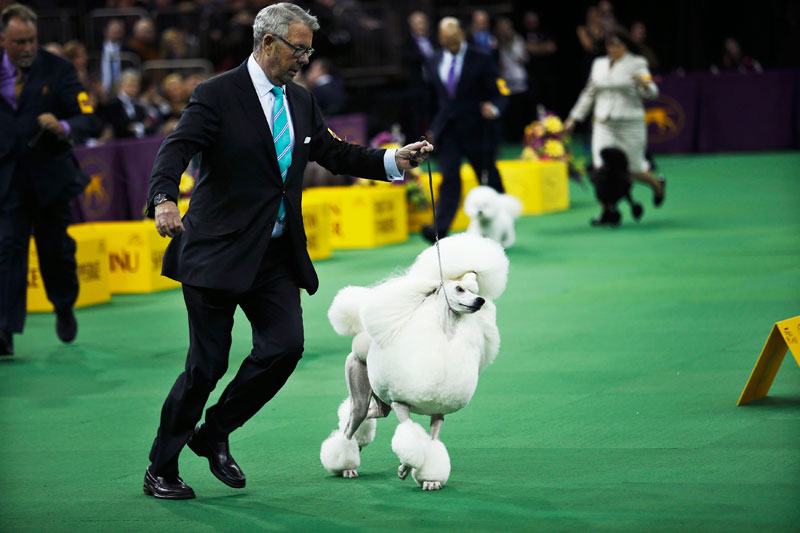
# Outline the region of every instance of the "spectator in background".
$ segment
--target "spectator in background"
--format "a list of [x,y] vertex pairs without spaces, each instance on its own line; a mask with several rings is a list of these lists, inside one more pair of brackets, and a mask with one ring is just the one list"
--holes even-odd
[[124,22],[120,19],[113,19],[108,22],[104,32],[104,40],[102,48],[101,61],[101,77],[103,92],[108,95],[119,79],[121,71],[121,65],[120,54],[122,51],[122,46],[125,36],[125,27]]
[[553,110],[558,112],[560,108],[559,94],[556,80],[557,78],[555,56],[558,49],[556,43],[549,33],[542,29],[538,13],[534,11],[526,11],[523,16],[523,36],[525,40],[525,47],[529,57],[527,65],[529,92],[529,106],[531,110],[536,109],[537,105],[544,105],[546,109]]
[[187,43],[187,36],[182,30],[173,27],[165,29],[161,36],[159,55],[161,59],[184,59],[189,57],[189,53]]
[[528,85],[526,66],[529,59],[523,38],[514,29],[511,19],[504,17],[499,17],[496,22],[495,30],[496,34],[500,77],[504,79],[510,92],[507,110],[504,114],[503,126],[504,130],[504,138],[506,142],[517,142],[521,139],[525,125],[532,115],[532,108],[529,108]]
[[645,24],[641,21],[637,21],[632,24],[630,31],[630,39],[635,44],[638,49],[638,53],[647,60],[651,71],[659,71],[659,62],[657,57],[653,50],[647,43],[647,32]]
[[98,113],[107,125],[102,138],[126,138],[131,137],[140,138],[154,132],[157,121],[147,113],[147,108],[138,101],[141,81],[139,73],[131,68],[121,72],[118,92]]
[[75,68],[82,86],[86,89],[89,87],[89,82],[88,67],[89,57],[85,45],[79,41],[75,40],[71,40],[64,45],[64,57],[68,59],[73,65]]
[[762,68],[759,62],[755,59],[744,55],[738,41],[735,38],[729,37],[723,41],[723,49],[721,61],[721,68],[712,65],[711,71],[717,74],[720,70],[725,71],[735,71],[740,73],[753,72],[762,72]]
[[469,40],[470,44],[474,45],[477,49],[489,52],[494,52],[497,46],[497,41],[490,31],[490,18],[488,14],[485,10],[478,9],[473,12],[470,29]]
[[310,64],[306,76],[307,87],[315,97],[317,104],[324,116],[331,116],[342,113],[346,107],[347,97],[344,82],[339,78],[334,75],[332,62],[325,58],[315,58]]
[[423,58],[431,58],[434,52],[434,47],[429,35],[429,23],[427,15],[421,11],[413,11],[408,19],[409,38],[406,42],[406,56],[411,67],[417,67],[421,69]]
[[428,118],[427,113],[429,100],[423,75],[423,63],[434,55],[434,47],[429,34],[429,21],[427,15],[421,11],[413,11],[408,19],[409,34],[404,43],[404,61],[408,78],[408,86],[407,90],[408,100],[407,112],[405,116],[404,130],[411,139],[416,139],[426,131]]
[[188,103],[188,96],[192,93],[186,91],[183,77],[177,73],[172,73],[165,77],[161,84],[161,93],[164,99],[160,102],[159,109],[162,122],[161,133],[167,134],[173,131],[179,120],[183,110]]
[[134,24],[132,38],[128,43],[127,48],[138,56],[141,62],[159,59],[159,51],[156,42],[156,31],[152,19],[148,18],[141,18]]
[[64,48],[60,43],[56,42],[49,42],[43,46],[43,49],[51,53],[60,57],[65,57],[64,52]]
[[584,24],[576,28],[577,37],[587,59],[589,64],[597,57],[603,54],[605,34],[606,32],[603,24],[597,6],[589,6],[586,11],[585,20]]

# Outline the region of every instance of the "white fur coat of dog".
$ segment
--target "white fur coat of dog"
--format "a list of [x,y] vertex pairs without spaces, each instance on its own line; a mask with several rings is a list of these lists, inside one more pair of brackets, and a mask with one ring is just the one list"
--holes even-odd
[[464,202],[464,211],[471,220],[466,232],[487,237],[499,243],[505,248],[511,247],[515,241],[515,221],[520,215],[522,211],[522,205],[519,199],[509,194],[502,194],[487,186],[479,186],[469,191]]
[[[401,463],[398,473],[403,480],[409,471],[425,491],[440,489],[449,478],[450,464],[446,449],[438,438],[444,416],[467,406],[476,389],[479,375],[494,359],[499,351],[500,339],[496,323],[496,308],[491,300],[502,295],[507,279],[508,261],[501,246],[493,240],[465,233],[440,240],[443,280],[442,285],[435,246],[424,250],[404,275],[389,279],[373,287],[344,287],[335,297],[328,314],[330,322],[339,334],[353,337],[352,350],[346,361],[346,377],[349,395],[339,410],[340,426],[323,444],[320,455],[324,467],[332,473],[346,477],[357,477],[361,449],[374,439],[375,418],[387,416],[393,408],[400,421],[391,444]],[[431,434],[410,419],[409,412],[431,416]]]

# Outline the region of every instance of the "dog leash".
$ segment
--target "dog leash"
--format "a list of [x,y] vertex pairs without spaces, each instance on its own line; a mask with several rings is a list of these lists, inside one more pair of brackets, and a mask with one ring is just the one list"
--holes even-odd
[[[450,306],[444,286],[443,271],[439,243],[439,236],[436,221],[436,216],[435,201],[432,183],[432,173],[430,163],[430,158],[426,159],[429,178],[429,185],[433,218],[433,225],[435,240],[434,244],[436,249],[438,263],[440,274],[440,285],[439,287],[444,295],[448,308]],[[412,158],[412,166],[417,166],[420,162],[416,159],[420,155],[418,154]],[[423,136],[420,137],[420,142],[424,142],[428,140]]]

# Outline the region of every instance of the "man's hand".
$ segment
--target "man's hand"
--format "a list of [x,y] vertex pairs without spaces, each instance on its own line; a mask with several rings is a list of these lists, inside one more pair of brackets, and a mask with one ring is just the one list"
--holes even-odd
[[396,163],[399,170],[409,170],[417,166],[427,158],[434,148],[433,145],[425,141],[420,141],[405,146],[397,150],[395,154]]
[[481,102],[481,113],[484,118],[490,120],[497,119],[500,115],[498,108],[494,104],[490,102]]
[[572,117],[568,117],[563,126],[564,127],[564,131],[566,134],[570,134],[574,129],[575,125],[575,121]]
[[61,138],[65,138],[67,136],[64,127],[60,123],[56,117],[51,113],[44,113],[37,117],[38,122],[41,127],[50,131],[55,134]]
[[155,206],[155,218],[156,228],[159,234],[163,237],[167,236],[172,237],[182,234],[184,231],[184,227],[182,223],[179,210],[175,202],[168,200]]

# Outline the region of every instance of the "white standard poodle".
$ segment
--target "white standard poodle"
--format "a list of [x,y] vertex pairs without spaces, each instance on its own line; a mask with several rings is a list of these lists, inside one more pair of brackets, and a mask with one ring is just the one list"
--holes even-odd
[[[460,410],[468,404],[476,390],[479,374],[496,358],[500,342],[493,299],[499,297],[505,289],[508,270],[508,260],[502,247],[490,239],[464,233],[440,240],[443,284],[435,247],[424,250],[406,273],[369,288],[349,286],[340,290],[329,309],[328,318],[338,334],[353,337],[352,351],[346,359],[345,374],[349,395],[339,408],[339,427],[322,443],[320,456],[323,466],[331,473],[348,478],[357,478],[361,449],[375,438],[376,418],[386,417],[394,409],[399,421],[391,444],[400,461],[398,476],[404,480],[409,472],[423,490],[440,490],[450,476],[450,462],[445,445],[438,439],[445,415]],[[410,418],[410,413],[430,416],[430,433]]]
[[522,211],[522,205],[519,199],[509,194],[502,194],[487,186],[479,186],[471,189],[464,201],[464,211],[471,220],[466,232],[487,237],[499,243],[505,248],[511,247],[515,241],[515,233],[514,222],[520,215]]

